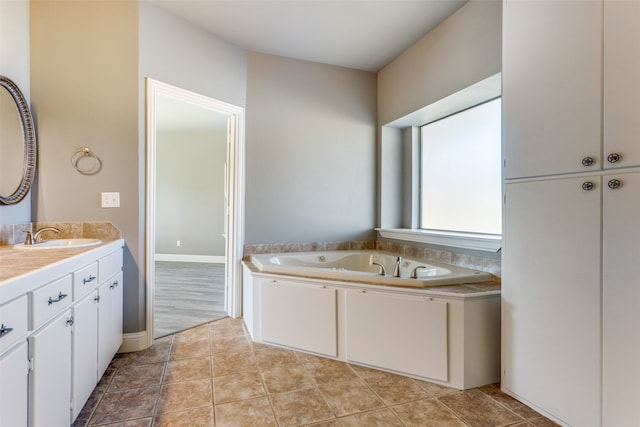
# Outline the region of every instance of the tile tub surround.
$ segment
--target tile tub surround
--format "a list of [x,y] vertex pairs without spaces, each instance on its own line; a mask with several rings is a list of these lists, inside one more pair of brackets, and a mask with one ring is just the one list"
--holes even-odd
[[22,230],[38,230],[45,227],[55,227],[62,231],[60,234],[48,234],[42,235],[47,239],[86,238],[98,238],[104,241],[110,241],[122,238],[122,232],[110,222],[33,222],[35,223],[13,224],[0,225],[0,246],[17,244],[25,242],[25,234]]
[[427,262],[433,261],[487,272],[501,278],[501,260],[492,258],[468,255],[456,252],[385,240],[375,241],[351,241],[329,242],[285,243],[244,245],[243,259],[248,261],[251,255],[274,253],[303,252],[346,250],[378,250],[395,253],[411,258]]
[[157,340],[152,347],[141,352],[117,355],[75,423],[74,427],[107,425],[118,426],[291,426],[307,425],[343,427],[382,426],[446,426],[473,427],[492,426],[543,427],[556,425],[531,409],[501,392],[497,385],[462,391],[354,365],[253,342],[249,338],[241,319],[227,318]]

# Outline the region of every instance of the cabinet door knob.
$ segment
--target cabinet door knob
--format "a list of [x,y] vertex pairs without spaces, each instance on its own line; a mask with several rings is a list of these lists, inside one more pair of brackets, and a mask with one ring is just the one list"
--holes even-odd
[[70,327],[73,326],[74,322],[74,318],[72,317],[71,317],[66,320],[66,326]]
[[608,184],[607,184],[610,189],[618,189],[622,186],[622,182],[620,180],[616,179],[612,179],[608,181]]
[[582,184],[582,189],[585,191],[590,191],[594,189],[595,188],[595,184],[594,183],[590,181],[587,181]]
[[622,157],[620,154],[616,153],[612,153],[608,155],[607,159],[609,163],[616,163],[620,161],[621,161]]
[[584,157],[582,160],[582,165],[585,166],[592,166],[595,162],[595,160],[591,157]]

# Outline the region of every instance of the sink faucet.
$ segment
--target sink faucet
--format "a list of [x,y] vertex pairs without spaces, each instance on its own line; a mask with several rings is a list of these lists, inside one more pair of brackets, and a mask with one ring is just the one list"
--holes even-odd
[[32,245],[38,243],[38,239],[40,236],[40,234],[46,231],[52,231],[58,234],[62,231],[54,227],[45,227],[41,229],[32,234],[31,231],[27,230],[23,230],[26,234],[26,236],[24,244],[27,245]]
[[371,262],[371,264],[376,266],[380,267],[380,271],[379,275],[384,276],[386,276],[386,272],[384,266],[382,264],[375,262]]
[[400,269],[402,261],[402,257],[400,256],[398,256],[396,261],[393,273],[393,277],[400,277],[401,275],[401,269]]

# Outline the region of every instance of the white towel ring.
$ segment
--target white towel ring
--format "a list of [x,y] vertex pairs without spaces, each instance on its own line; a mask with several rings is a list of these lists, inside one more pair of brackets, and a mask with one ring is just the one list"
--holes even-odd
[[[102,167],[102,163],[99,157],[90,149],[90,148],[86,147],[75,151],[71,157],[71,163],[74,168],[80,173],[84,175],[93,175],[99,172]],[[82,168],[79,165],[80,160],[88,157],[93,158],[93,162],[88,166],[90,167]]]

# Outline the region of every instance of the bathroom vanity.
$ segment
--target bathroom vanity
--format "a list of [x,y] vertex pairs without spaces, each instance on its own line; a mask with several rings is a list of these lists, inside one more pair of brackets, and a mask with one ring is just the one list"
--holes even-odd
[[76,418],[115,354],[122,342],[122,271],[123,239],[117,239],[89,247],[42,249],[20,249],[15,246],[0,246],[0,411],[0,426],[56,427],[69,426]]
[[243,314],[248,331],[254,341],[290,348],[330,358],[383,370],[460,389],[466,389],[497,382],[500,377],[500,284],[493,281],[437,286],[421,289],[262,273],[252,264],[245,261],[243,271]]

